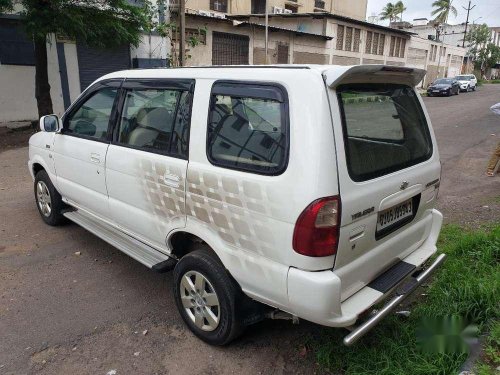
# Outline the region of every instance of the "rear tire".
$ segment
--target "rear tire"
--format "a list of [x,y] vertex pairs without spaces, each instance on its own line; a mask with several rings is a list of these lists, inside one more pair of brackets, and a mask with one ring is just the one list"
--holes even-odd
[[61,210],[66,207],[60,195],[53,185],[46,171],[41,169],[35,176],[34,187],[34,191],[36,204],[43,221],[47,224],[53,226],[57,226],[63,224],[67,219],[62,215]]
[[243,330],[241,315],[237,307],[243,296],[242,292],[237,284],[230,276],[217,257],[207,245],[200,245],[197,249],[184,256],[176,265],[174,271],[174,298],[180,314],[185,323],[196,336],[209,344],[221,346],[227,344],[239,336]]

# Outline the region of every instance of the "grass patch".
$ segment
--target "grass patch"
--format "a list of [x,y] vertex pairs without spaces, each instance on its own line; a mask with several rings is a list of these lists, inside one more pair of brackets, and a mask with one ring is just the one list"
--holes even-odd
[[488,343],[493,349],[489,352],[497,354],[486,358],[477,366],[483,371],[498,367],[498,339],[500,335],[499,320],[500,270],[500,224],[487,229],[479,231],[467,231],[456,226],[445,226],[442,230],[438,246],[440,252],[446,253],[448,257],[429,285],[416,291],[415,295],[426,294],[417,298],[410,307],[411,315],[407,318],[391,315],[352,348],[343,347],[342,339],[346,332],[338,329],[325,329],[316,337],[312,337],[307,344],[315,351],[320,368],[335,374],[422,375],[437,374],[444,375],[457,374],[459,369],[469,354],[459,351],[452,354],[423,351],[417,341],[417,333],[423,322],[433,317],[460,316],[477,325],[482,332],[491,330]]

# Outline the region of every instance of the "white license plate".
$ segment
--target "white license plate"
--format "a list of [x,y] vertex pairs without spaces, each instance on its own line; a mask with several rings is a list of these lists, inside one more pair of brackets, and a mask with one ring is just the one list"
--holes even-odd
[[413,200],[409,199],[401,203],[379,213],[378,217],[377,228],[377,232],[378,232],[407,218],[413,216]]
[[434,93],[438,93],[441,91],[439,90],[433,90]]

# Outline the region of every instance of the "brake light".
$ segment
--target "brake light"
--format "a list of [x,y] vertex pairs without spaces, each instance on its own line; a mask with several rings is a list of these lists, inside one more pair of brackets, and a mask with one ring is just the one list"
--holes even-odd
[[329,197],[319,199],[311,203],[300,215],[295,225],[293,239],[293,249],[300,254],[313,257],[318,257],[334,255],[337,251],[339,234],[341,201],[339,196]]

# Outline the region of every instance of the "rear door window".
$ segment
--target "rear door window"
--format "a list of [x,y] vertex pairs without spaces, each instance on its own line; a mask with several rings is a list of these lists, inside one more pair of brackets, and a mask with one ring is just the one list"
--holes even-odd
[[257,173],[274,175],[282,172],[286,166],[288,147],[288,107],[286,93],[282,87],[274,85],[220,82],[213,85],[209,118],[207,144],[207,156],[214,165]]
[[337,93],[342,115],[347,164],[350,176],[355,181],[365,181],[411,166],[429,159],[432,154],[432,142],[424,113],[413,89],[409,86],[393,84],[350,84],[337,87]]

